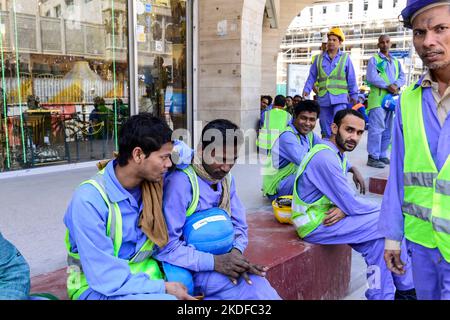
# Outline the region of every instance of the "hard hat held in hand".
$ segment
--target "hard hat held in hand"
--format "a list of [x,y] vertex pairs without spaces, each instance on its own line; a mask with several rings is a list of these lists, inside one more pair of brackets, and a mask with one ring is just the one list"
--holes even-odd
[[387,111],[395,111],[395,109],[398,103],[399,96],[398,95],[394,95],[388,94],[384,97],[381,107]]

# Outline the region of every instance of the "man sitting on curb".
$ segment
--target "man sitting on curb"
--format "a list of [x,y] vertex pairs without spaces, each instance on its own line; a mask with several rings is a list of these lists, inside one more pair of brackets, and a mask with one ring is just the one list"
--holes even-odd
[[28,263],[14,245],[4,238],[0,232],[0,300],[26,300],[29,298],[30,284],[30,271]]
[[123,125],[119,138],[119,150],[117,158],[109,162],[95,176],[81,184],[75,192],[64,217],[64,221],[67,228],[66,244],[70,269],[68,281],[68,295],[70,299],[91,300],[105,299],[114,300],[195,299],[187,294],[186,286],[175,282],[165,282],[158,264],[152,257],[154,246],[164,247],[168,240],[167,228],[162,212],[162,178],[172,164],[170,157],[173,147],[171,137],[172,131],[163,120],[153,117],[148,112],[130,117]]
[[262,172],[263,176],[263,195],[268,197],[272,201],[280,196],[288,195],[292,195],[295,176],[299,165],[303,158],[313,145],[319,142],[320,138],[312,132],[315,126],[320,113],[320,109],[317,103],[311,100],[300,101],[300,102],[294,106],[294,118],[275,141],[269,151],[266,163],[264,164]]
[[[275,142],[271,150],[268,155],[268,159],[263,168],[263,193],[272,201],[280,196],[293,195],[294,181],[298,167],[306,154],[315,144],[320,143],[321,139],[317,135],[313,133],[317,120],[320,114],[320,108],[316,101],[309,100],[304,100],[295,105],[295,118]],[[361,192],[365,194],[365,183],[363,177],[355,167],[350,167],[349,172],[353,173],[356,186],[361,188]]]
[[[242,133],[236,125],[227,120],[214,120],[206,125],[202,132],[202,139],[191,166],[182,171],[178,170],[168,175],[164,185],[164,193],[163,206],[169,232],[169,243],[157,253],[156,258],[163,262],[189,270],[193,275],[193,290],[196,295],[204,295],[206,299],[272,300],[281,298],[265,278],[267,268],[251,263],[244,255],[248,240],[245,210],[237,194],[235,183],[229,172],[236,162],[239,149],[243,139]],[[204,237],[194,243],[190,241],[200,232]],[[208,237],[204,235],[207,229],[211,229]],[[193,219],[199,220],[194,224],[190,224]],[[213,231],[214,225],[220,225]]]
[[[292,220],[300,237],[307,242],[317,244],[349,244],[355,250],[362,254],[368,267],[368,275],[369,288],[366,292],[366,297],[371,300],[391,300],[395,297],[399,299],[414,295],[413,288],[412,274],[408,264],[405,268],[406,274],[398,276],[388,270],[384,261],[384,239],[378,231],[378,224],[380,209],[378,204],[358,198],[347,181],[347,159],[345,152],[354,150],[358,144],[364,132],[365,123],[362,115],[354,110],[348,109],[337,112],[332,125],[332,135],[330,141],[323,140],[321,144],[316,144],[303,160],[298,171],[294,187],[294,196],[292,208]],[[405,253],[404,261],[408,261]]]

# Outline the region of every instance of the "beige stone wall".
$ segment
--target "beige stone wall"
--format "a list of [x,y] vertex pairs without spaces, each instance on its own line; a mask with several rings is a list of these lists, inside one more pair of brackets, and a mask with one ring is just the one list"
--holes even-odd
[[274,95],[276,91],[276,82],[277,60],[280,43],[288,26],[302,8],[313,3],[313,0],[274,0],[278,29],[271,28],[268,20],[264,16],[266,0],[198,0],[198,64],[197,73],[198,77],[197,90],[196,120],[209,121],[218,118],[226,118],[247,129],[256,127],[259,117],[260,94],[269,94]]

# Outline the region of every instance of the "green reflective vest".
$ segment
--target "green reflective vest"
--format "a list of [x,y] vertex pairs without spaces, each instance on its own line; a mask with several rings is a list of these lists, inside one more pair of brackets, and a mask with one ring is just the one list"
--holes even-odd
[[[262,167],[263,181],[263,196],[271,196],[277,194],[279,185],[282,180],[288,176],[295,173],[299,167],[297,165],[291,162],[286,166],[280,169],[274,167],[273,163],[271,147],[267,158]],[[311,149],[313,145],[313,141],[314,137],[312,132],[307,135],[309,142],[309,149]],[[294,131],[289,125],[284,132],[288,131],[293,133],[297,138],[300,144],[300,136],[294,132]]]
[[422,87],[417,87],[413,84],[405,90],[401,97],[401,108],[405,146],[404,169],[404,196],[402,210],[405,217],[404,231],[407,239],[428,248],[438,248],[446,261],[450,262],[450,154],[443,167],[438,172],[430,151],[423,120],[422,97]]
[[343,53],[339,59],[339,61],[335,69],[328,76],[322,66],[324,54],[320,54],[316,60],[317,64],[318,76],[318,86],[319,96],[322,97],[328,92],[334,95],[348,94],[349,93],[345,70],[345,66],[349,57],[348,53]]
[[[113,243],[114,251],[114,257],[119,258],[119,252],[122,242],[122,215],[118,204],[110,201],[105,191],[104,174],[104,168],[90,179],[85,181],[80,185],[91,184],[99,191],[108,208],[108,215],[106,233]],[[69,239],[69,232],[67,229],[65,240],[68,256],[69,273],[67,281],[67,288],[69,299],[76,300],[90,287],[85,275],[83,272],[79,254],[73,253]],[[158,263],[152,257],[154,244],[148,239],[137,253],[128,261],[131,273],[136,274],[142,272],[148,274],[151,279],[155,280],[164,278],[163,274],[160,269]]]
[[346,174],[347,170],[347,160],[346,156],[342,161],[337,153],[330,146],[323,144],[316,144],[305,157],[299,167],[294,183],[294,187],[291,219],[300,238],[304,238],[322,224],[327,212],[335,205],[324,195],[319,199],[312,203],[307,203],[301,200],[297,186],[298,180],[302,175],[311,159],[319,152],[323,150],[330,150],[335,154],[342,166],[343,173]]
[[[199,199],[200,189],[199,191],[198,177],[193,167],[192,166],[188,166],[188,167],[182,170],[188,177],[192,188],[192,191],[193,195],[192,200],[186,212],[186,216],[188,217],[192,215],[195,211],[198,205]],[[230,172],[225,178],[231,190],[231,186],[232,176]],[[228,213],[231,215],[231,212]]]
[[278,137],[286,128],[291,120],[292,120],[292,116],[284,110],[275,108],[264,113],[264,121],[263,126],[260,131],[258,138],[256,142],[257,146],[263,149],[269,150],[273,143]]
[[[388,90],[376,87],[373,85],[369,84],[370,89],[370,93],[368,99],[368,105],[367,112],[375,108],[380,107],[384,98],[389,92]],[[386,85],[391,85],[390,81],[386,72],[386,61],[381,58],[379,54],[375,54],[374,57],[376,62],[376,66],[378,71],[381,78],[385,81]],[[392,57],[395,67],[395,79],[398,79],[399,75],[399,62],[396,58]]]

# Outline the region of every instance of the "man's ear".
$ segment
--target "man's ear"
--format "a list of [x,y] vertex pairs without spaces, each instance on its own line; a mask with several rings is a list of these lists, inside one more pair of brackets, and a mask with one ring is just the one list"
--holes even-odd
[[337,135],[339,129],[337,125],[335,124],[337,123],[332,123],[331,126],[331,128],[333,135]]
[[139,163],[145,158],[145,154],[144,153],[140,147],[135,147],[132,152],[132,158],[134,162]]

